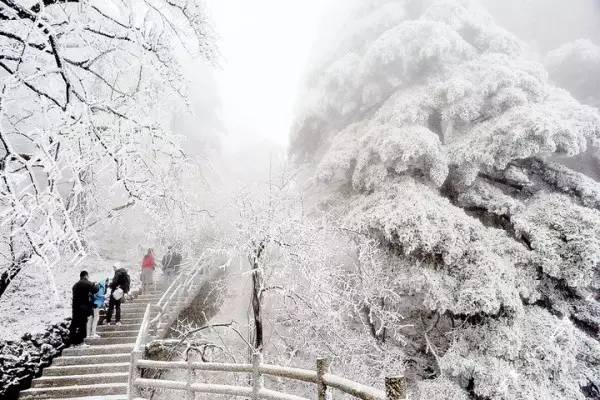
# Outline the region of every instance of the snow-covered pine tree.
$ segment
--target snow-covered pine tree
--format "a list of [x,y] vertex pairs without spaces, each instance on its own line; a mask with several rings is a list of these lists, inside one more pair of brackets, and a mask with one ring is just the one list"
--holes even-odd
[[416,329],[406,331],[406,374],[416,374],[422,399],[571,399],[600,398],[600,305],[597,301],[600,287],[600,185],[589,177],[548,160],[551,154],[578,155],[599,142],[600,115],[595,108],[578,103],[568,92],[552,85],[543,66],[525,59],[520,40],[501,28],[476,4],[467,0],[372,0],[346,3],[348,18],[329,39],[308,77],[307,87],[291,139],[291,150],[298,161],[314,168],[313,188],[322,194],[320,206],[340,216],[344,230],[373,238],[394,259],[387,273],[407,277],[404,287],[391,278],[389,289],[410,300],[411,309],[403,315]]

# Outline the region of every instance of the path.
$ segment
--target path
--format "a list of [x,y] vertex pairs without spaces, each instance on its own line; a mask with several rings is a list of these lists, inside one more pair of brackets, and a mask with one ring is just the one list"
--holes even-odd
[[87,347],[68,348],[63,351],[61,356],[53,360],[52,366],[44,369],[42,377],[33,380],[31,388],[21,392],[19,400],[63,399],[80,400],[102,399],[107,400],[127,400],[127,383],[129,374],[130,358],[139,330],[147,304],[158,302],[163,291],[158,290],[144,295],[139,296],[133,300],[122,305],[121,326],[109,326],[103,325],[98,327],[99,339],[86,338]]

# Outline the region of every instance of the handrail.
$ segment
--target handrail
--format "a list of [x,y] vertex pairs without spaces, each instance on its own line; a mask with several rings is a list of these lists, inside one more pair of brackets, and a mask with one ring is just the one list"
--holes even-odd
[[[318,400],[325,400],[329,398],[327,392],[328,388],[333,388],[361,400],[406,400],[406,382],[403,376],[389,377],[385,378],[385,391],[380,390],[330,373],[330,361],[325,358],[318,359],[316,370],[311,370],[262,363],[262,353],[253,354],[252,364],[195,362],[189,361],[159,361],[143,359],[145,342],[151,329],[155,329],[155,337],[162,338],[166,334],[170,322],[162,323],[166,315],[170,319],[176,318],[181,309],[189,303],[195,294],[190,292],[198,277],[207,266],[203,265],[178,276],[172,283],[155,306],[147,306],[131,359],[128,394],[128,400],[141,399],[140,389],[166,389],[186,391],[191,397],[195,393],[219,394],[251,398],[255,400],[263,399],[272,400],[307,400],[305,398],[264,388],[263,375],[272,376],[315,384],[317,388]],[[252,386],[239,386],[197,383],[192,380],[195,371],[206,371],[230,373],[250,373],[252,378]],[[172,370],[186,370],[188,379],[184,381],[142,378],[141,369]],[[153,307],[158,309],[158,315],[150,321]]]
[[138,335],[134,347],[136,349],[141,349],[144,340],[148,333],[149,324],[149,320],[152,306],[148,304],[145,310],[145,311]]
[[[404,400],[406,395],[406,383],[403,377],[386,378],[386,392],[327,372],[329,363],[320,358],[317,363],[317,371],[269,364],[259,362],[255,364],[170,361],[139,360],[135,363],[138,369],[175,370],[223,372],[228,373],[254,373],[258,376],[264,375],[278,377],[320,385],[324,387],[323,393],[330,387],[362,400]],[[146,379],[140,379],[134,380],[134,385],[139,388],[145,388],[183,390],[190,392],[220,394],[247,397],[253,394],[254,387],[204,384],[174,380]],[[288,400],[299,400],[304,398],[279,392],[266,390],[261,386],[257,391],[259,399]],[[258,359],[262,361],[262,356],[258,354]],[[325,370],[318,367],[325,365]],[[324,395],[323,399],[328,397]]]
[[[149,327],[154,331],[156,337],[161,338],[165,336],[167,332],[169,323],[164,320],[166,315],[170,315],[175,318],[180,310],[171,310],[171,308],[177,308],[177,303],[181,301],[189,301],[189,293],[190,289],[196,282],[197,277],[203,273],[207,265],[203,265],[199,268],[196,268],[204,258],[200,257],[198,261],[194,264],[190,270],[185,273],[179,274],[173,282],[169,286],[157,304],[158,313],[149,323]],[[161,322],[165,323],[161,330]],[[184,294],[188,298],[182,299]]]
[[[143,358],[145,345],[151,329],[154,329],[159,337],[163,337],[166,333],[168,329],[168,323],[166,323],[162,330],[160,325],[163,318],[168,312],[174,297],[177,301],[184,289],[187,295],[191,287],[195,282],[196,277],[203,271],[204,267],[197,269],[193,268],[186,272],[179,274],[173,282],[169,286],[156,305],[148,304],[146,308],[134,347],[131,354],[131,362],[129,371],[128,388],[128,399],[136,398],[137,389],[135,385],[136,380],[141,378],[140,372],[137,363]],[[155,318],[151,319],[152,310],[158,310],[157,314]],[[193,265],[196,266],[204,259],[201,256],[198,261]],[[186,283],[181,281],[185,278],[189,278]]]
[[152,307],[149,303],[146,308],[134,347],[131,356],[131,361],[129,369],[128,392],[129,399],[136,392],[134,384],[135,379],[139,376],[139,370],[137,366],[137,360],[142,358],[143,354],[142,347],[147,336],[148,336],[149,322]]
[[[141,378],[136,380],[136,385],[143,388],[167,389],[191,391],[197,393],[203,393],[229,395],[241,397],[253,397],[253,392],[252,387],[247,387],[227,385],[194,383],[190,385],[184,382],[169,380],[146,379]],[[261,399],[282,400],[309,400],[306,398],[266,389],[261,389],[259,393]]]
[[[139,360],[138,365],[139,368],[168,370],[191,370],[218,372],[225,372],[248,373],[252,372],[253,368],[252,364],[231,363],[220,363],[194,362],[190,363],[183,361],[167,361]],[[261,364],[259,370],[261,374],[278,377],[287,378],[313,383],[317,383],[317,373],[311,370],[267,364]]]

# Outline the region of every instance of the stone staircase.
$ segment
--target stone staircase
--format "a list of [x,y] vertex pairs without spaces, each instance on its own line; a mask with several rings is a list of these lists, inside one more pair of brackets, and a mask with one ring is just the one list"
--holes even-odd
[[31,388],[21,392],[19,400],[63,399],[78,400],[100,399],[105,400],[125,400],[127,396],[127,386],[131,352],[134,346],[147,304],[156,304],[162,294],[161,289],[139,296],[131,301],[121,304],[121,326],[98,325],[98,334],[100,338],[87,338],[86,342],[89,346],[66,348],[60,357],[55,358],[51,366],[44,369],[42,377],[33,380]]

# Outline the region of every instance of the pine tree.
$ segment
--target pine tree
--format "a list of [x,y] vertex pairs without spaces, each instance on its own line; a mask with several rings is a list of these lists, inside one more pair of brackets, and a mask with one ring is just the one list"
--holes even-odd
[[291,150],[297,161],[308,166],[314,173],[313,189],[322,195],[320,206],[339,216],[344,230],[375,239],[381,249],[396,262],[387,273],[407,277],[406,285],[388,287],[411,305],[404,315],[416,329],[405,331],[406,342],[404,361],[406,372],[419,377],[417,387],[423,398],[532,399],[582,399],[600,394],[600,267],[600,185],[592,179],[550,160],[553,155],[577,156],[598,144],[600,137],[600,114],[596,108],[581,104],[568,93],[552,84],[543,66],[526,58],[520,40],[498,26],[484,10],[468,0],[394,1],[374,0],[353,5],[346,24],[333,37],[307,78],[307,87],[291,139]]

